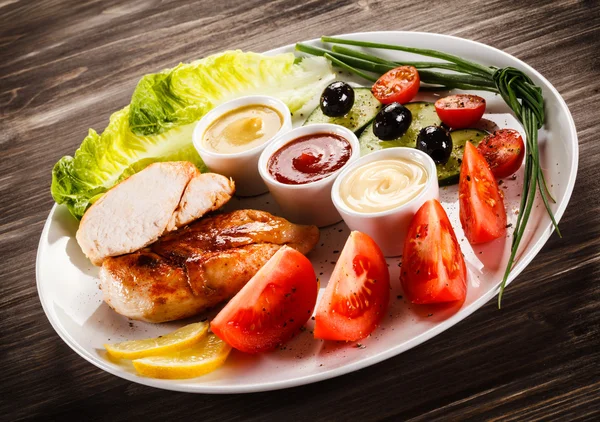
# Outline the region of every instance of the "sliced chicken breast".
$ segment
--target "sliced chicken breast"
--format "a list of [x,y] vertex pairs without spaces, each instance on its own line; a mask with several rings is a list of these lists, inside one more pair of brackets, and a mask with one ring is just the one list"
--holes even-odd
[[142,171],[131,176],[108,191],[86,211],[80,223],[76,236],[78,243],[87,257],[96,265],[100,265],[106,257],[124,254],[138,250],[155,241],[164,233],[167,226],[179,204],[184,191],[190,180],[199,173],[196,167],[188,162],[153,163]]
[[164,322],[193,316],[234,296],[275,253],[284,244],[306,254],[315,246],[319,238],[318,227],[297,225],[263,211],[249,210],[238,210],[230,213],[207,217],[187,227],[167,235],[158,242],[139,252],[106,259],[100,272],[101,287],[105,302],[117,312],[130,318],[152,322]]
[[211,173],[201,174],[193,164],[188,162],[164,162],[153,164],[128,178],[111,189],[87,210],[82,219],[76,235],[77,240],[85,255],[96,265],[100,265],[105,258],[134,252],[154,242],[164,233],[182,226],[207,213],[219,208],[230,199],[234,191],[234,185],[232,181],[223,176]]

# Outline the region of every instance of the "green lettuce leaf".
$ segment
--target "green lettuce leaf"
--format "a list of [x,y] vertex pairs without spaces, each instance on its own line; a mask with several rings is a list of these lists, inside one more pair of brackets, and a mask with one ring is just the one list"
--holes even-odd
[[153,162],[170,161],[191,161],[202,171],[207,170],[190,140],[195,125],[190,124],[172,128],[167,132],[149,136],[136,135],[130,131],[128,122],[129,106],[111,115],[107,128],[100,135],[92,128],[73,157],[67,156],[61,158],[53,167],[51,192],[55,201],[60,204],[66,204],[71,214],[80,219],[88,207],[105,192],[120,181],[141,170]]
[[328,83],[334,77],[329,62],[321,57],[308,57],[295,64],[295,56],[291,53],[269,56],[253,53],[244,53],[238,50],[221,53],[187,64],[182,64],[172,69],[144,76],[137,86],[132,98],[129,119],[131,130],[137,134],[145,135],[160,133],[174,126],[195,122],[212,108],[235,97],[258,94],[274,96],[285,102],[293,113],[299,109]]
[[299,109],[325,86],[334,76],[329,63],[321,57],[307,58],[295,64],[293,53],[270,56],[238,51],[226,51],[189,64],[181,64],[173,69],[154,74],[144,76],[136,88],[130,105],[112,115],[108,125],[101,135],[91,129],[74,156],[63,156],[53,167],[51,192],[55,202],[65,204],[76,218],[80,219],[90,205],[116,184],[154,162],[183,160],[192,162],[203,172],[206,168],[192,144],[192,133],[196,122],[216,105],[233,98],[245,95],[258,94],[275,96],[283,100],[293,112]]

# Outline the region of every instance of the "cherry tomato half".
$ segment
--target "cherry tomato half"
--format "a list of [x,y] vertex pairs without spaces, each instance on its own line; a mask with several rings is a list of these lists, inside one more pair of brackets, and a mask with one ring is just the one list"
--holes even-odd
[[411,220],[404,245],[403,255],[400,278],[405,295],[414,304],[428,304],[459,301],[465,301],[467,285],[467,271],[461,250],[446,212],[437,200],[433,199],[424,203]]
[[318,283],[311,262],[299,252],[285,245],[275,253],[271,258],[219,313],[211,323],[211,330],[221,339],[233,347],[243,352],[254,353],[269,351],[288,340],[297,333],[310,317],[314,309],[318,292]]
[[484,98],[475,95],[465,94],[456,94],[439,99],[435,103],[436,112],[444,124],[454,129],[458,129],[470,127],[481,119],[486,109],[486,103]]
[[350,341],[355,341],[366,337],[378,326],[385,314],[389,305],[389,297],[390,285],[389,272],[384,256],[375,242],[368,235],[354,230],[350,235],[335,267],[324,294],[317,308],[315,320],[314,336],[320,339]]
[[401,66],[387,72],[376,81],[372,88],[373,95],[383,104],[387,104],[397,102],[402,104],[410,102],[417,95],[420,85],[420,78],[417,69],[412,66]]
[[513,174],[521,167],[525,154],[525,147],[523,139],[518,131],[510,129],[503,129],[497,131],[483,139],[477,147],[478,151],[482,154],[488,163],[493,174],[498,179],[505,178]]
[[485,159],[471,143],[467,142],[465,146],[459,181],[459,217],[466,237],[471,244],[475,244],[487,242],[503,236],[506,232],[507,217],[502,197],[495,179]]

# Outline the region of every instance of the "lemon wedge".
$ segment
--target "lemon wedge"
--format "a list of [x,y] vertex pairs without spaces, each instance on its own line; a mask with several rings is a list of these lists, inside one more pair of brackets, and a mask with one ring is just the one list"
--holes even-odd
[[230,346],[215,335],[211,333],[189,349],[162,356],[156,356],[133,360],[133,364],[138,373],[144,376],[155,378],[172,379],[176,379],[191,378],[201,376],[213,371],[223,364],[231,350]]
[[199,342],[207,333],[209,325],[206,321],[187,325],[171,333],[157,338],[127,341],[114,344],[105,344],[104,347],[111,356],[118,359],[136,359],[176,352],[190,347]]

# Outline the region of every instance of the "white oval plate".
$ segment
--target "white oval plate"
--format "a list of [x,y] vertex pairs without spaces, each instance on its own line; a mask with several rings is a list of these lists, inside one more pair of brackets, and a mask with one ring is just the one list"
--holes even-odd
[[[472,313],[497,294],[510,247],[511,229],[506,237],[473,249],[465,239],[458,219],[457,190],[455,186],[441,190],[441,199],[458,236],[469,270],[468,293],[465,303],[458,309],[451,307],[444,309],[413,306],[400,298],[398,259],[388,259],[393,287],[390,309],[381,327],[357,347],[356,343],[344,344],[314,340],[311,334],[313,321],[307,322],[307,330],[288,343],[284,349],[254,357],[233,351],[225,366],[208,375],[190,380],[159,380],[138,376],[130,363],[109,360],[103,348],[104,343],[162,335],[190,321],[183,321],[156,325],[129,320],[115,313],[102,301],[96,277],[99,272],[83,255],[75,239],[77,223],[62,205],[53,208],[44,227],[38,250],[36,271],[38,291],[43,308],[53,327],[65,342],[82,357],[103,370],[131,381],[163,389],[203,393],[239,393],[280,389],[319,381],[355,371],[397,355],[444,331]],[[511,66],[524,70],[543,91],[546,102],[547,124],[540,133],[540,147],[541,161],[548,183],[557,201],[552,205],[557,221],[563,214],[574,186],[578,162],[578,143],[574,122],[564,101],[554,87],[534,69],[508,54],[480,43],[454,37],[427,33],[403,32],[375,32],[345,35],[357,39],[441,50],[487,65],[502,67]],[[338,255],[349,233],[343,222],[321,231],[321,242],[309,256],[324,288]],[[509,281],[513,280],[537,254],[552,233],[550,221],[541,205],[533,209],[519,260],[512,272]],[[488,103],[486,118],[502,126],[523,131],[499,96],[483,93]],[[522,168],[515,180],[506,180],[502,186],[505,191],[509,222],[515,222],[522,182]],[[277,213],[277,209],[269,195],[242,200],[233,199],[227,208],[258,208]],[[385,52],[389,57],[398,60],[412,60],[415,56],[399,52]],[[268,52],[273,54],[293,51],[294,45]],[[416,100],[435,100],[435,95],[427,94]]]

